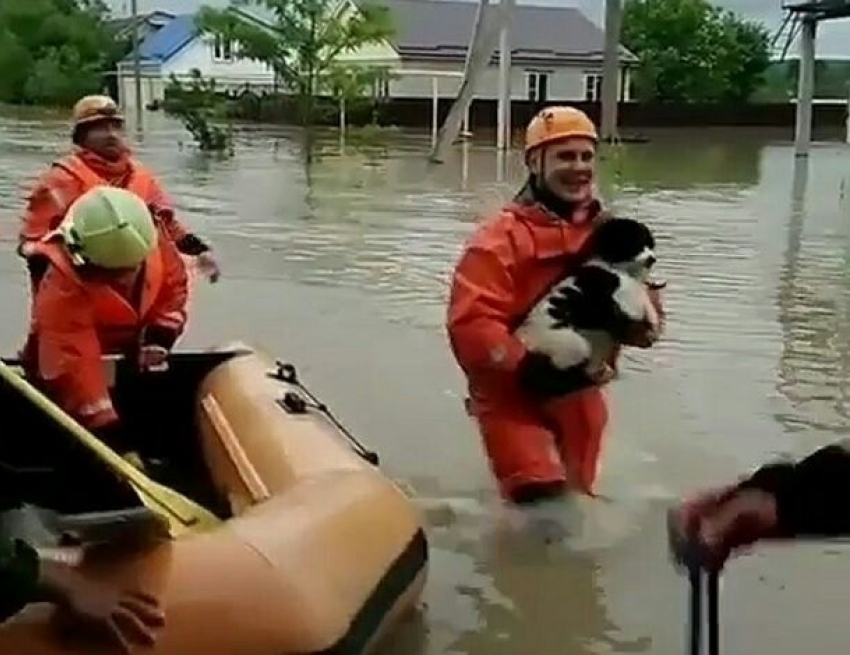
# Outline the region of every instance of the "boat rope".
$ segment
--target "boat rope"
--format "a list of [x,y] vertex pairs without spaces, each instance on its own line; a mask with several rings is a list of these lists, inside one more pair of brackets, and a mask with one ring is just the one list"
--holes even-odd
[[326,404],[320,401],[300,380],[294,365],[276,360],[276,370],[269,375],[271,377],[296,387],[306,396],[307,400],[294,391],[288,391],[277,402],[286,412],[293,414],[301,414],[306,413],[307,409],[311,408],[321,413],[346,437],[357,454],[374,466],[379,466],[379,458],[378,453],[367,448],[346,428],[337,420]]

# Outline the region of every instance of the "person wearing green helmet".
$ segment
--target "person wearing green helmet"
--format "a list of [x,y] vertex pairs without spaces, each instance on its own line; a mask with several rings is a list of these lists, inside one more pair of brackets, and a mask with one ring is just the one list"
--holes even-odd
[[68,217],[58,228],[75,265],[100,269],[104,271],[136,271],[157,244],[158,239],[157,230],[148,208],[138,196],[130,192],[110,187],[97,187],[93,192],[82,197],[69,208]]
[[133,450],[111,401],[108,384],[101,360],[103,355],[123,355],[136,361],[141,371],[167,368],[167,355],[185,328],[188,293],[188,272],[172,239],[162,236],[145,202],[130,191],[105,185],[91,189],[72,204],[62,225],[33,246],[49,264],[34,296],[29,336],[21,360],[28,373],[62,409],[122,454]]

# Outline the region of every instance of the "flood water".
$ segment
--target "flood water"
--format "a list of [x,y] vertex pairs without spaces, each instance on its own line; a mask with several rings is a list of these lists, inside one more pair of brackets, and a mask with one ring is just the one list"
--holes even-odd
[[[381,453],[384,470],[416,492],[428,518],[433,561],[422,613],[403,627],[386,651],[393,654],[564,655],[623,653],[685,653],[686,582],[668,565],[663,515],[672,498],[691,488],[726,480],[778,453],[803,454],[847,433],[850,405],[850,148],[834,142],[816,145],[808,163],[796,168],[788,134],[702,130],[647,134],[653,141],[607,151],[602,191],[613,208],[648,221],[659,237],[660,273],[667,281],[668,333],[656,349],[626,353],[622,378],[610,387],[612,414],[600,490],[614,500],[586,505],[571,539],[548,547],[527,535],[500,509],[474,427],[462,410],[463,387],[442,331],[448,276],[478,211],[498,206],[522,181],[521,159],[515,152],[502,161],[483,143],[474,143],[439,168],[426,165],[427,135],[390,132],[369,143],[325,137],[308,168],[297,132],[254,126],[239,133],[235,159],[205,159],[181,144],[188,137],[177,123],[154,115],[138,151],[171,191],[184,221],[213,241],[224,266],[219,285],[198,285],[186,347],[242,339],[297,364],[304,379],[359,437]],[[846,651],[850,552],[818,544],[768,549],[731,563],[724,578],[722,611],[725,651],[738,654],[833,653]],[[27,317],[23,269],[13,252],[22,189],[66,144],[67,126],[59,120],[19,113],[0,118],[0,300],[3,306],[0,345],[8,353],[19,346]]]

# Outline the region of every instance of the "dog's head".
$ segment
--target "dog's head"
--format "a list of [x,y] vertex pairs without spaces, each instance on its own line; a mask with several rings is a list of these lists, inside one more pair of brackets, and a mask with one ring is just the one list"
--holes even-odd
[[613,268],[643,281],[648,279],[651,270],[656,261],[654,236],[649,228],[641,222],[630,218],[611,218],[601,223],[590,235],[584,249],[590,259],[596,259]]

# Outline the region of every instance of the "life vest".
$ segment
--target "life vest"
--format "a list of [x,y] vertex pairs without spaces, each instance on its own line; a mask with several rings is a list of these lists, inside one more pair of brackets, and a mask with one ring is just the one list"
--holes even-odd
[[[75,178],[81,184],[80,196],[96,186],[111,185],[109,181],[99,175],[77,155],[69,155],[56,161],[52,165],[62,169]],[[149,205],[155,200],[156,188],[153,177],[143,165],[133,159],[131,166],[131,170],[129,182],[124,188],[136,194]],[[68,205],[72,203],[76,199],[71,199]]]
[[36,252],[49,260],[50,264],[62,274],[84,288],[91,299],[94,316],[103,351],[121,350],[124,343],[136,340],[136,334],[141,326],[145,325],[161,291],[164,283],[164,267],[162,253],[159,247],[153,249],[143,264],[140,299],[137,307],[106,282],[85,279],[74,265],[61,242],[49,237],[34,245]]

